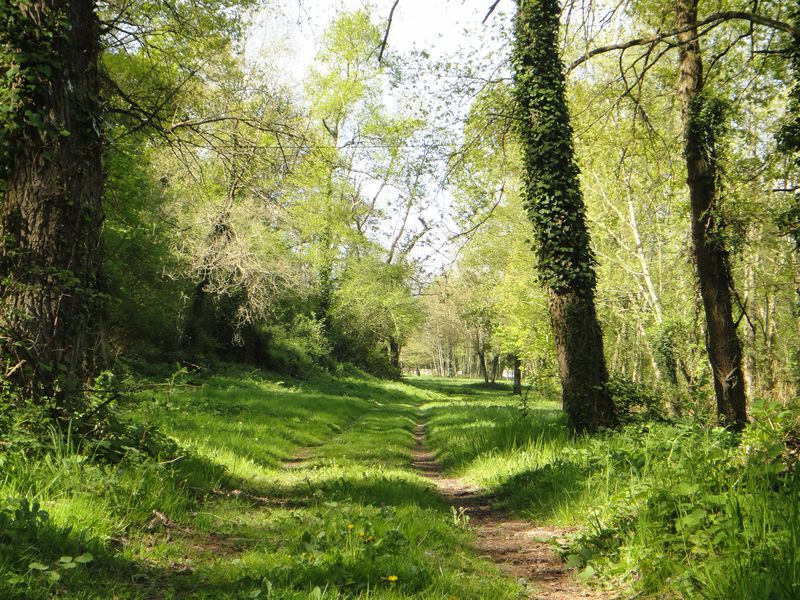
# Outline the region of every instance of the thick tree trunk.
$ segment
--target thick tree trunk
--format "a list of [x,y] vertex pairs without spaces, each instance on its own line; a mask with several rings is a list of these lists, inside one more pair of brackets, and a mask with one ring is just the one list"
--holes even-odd
[[550,293],[551,318],[553,325],[564,407],[570,421],[578,429],[588,429],[592,423],[609,424],[610,400],[604,389],[608,378],[603,355],[602,333],[598,323],[593,302],[589,302],[576,293]]
[[[707,333],[706,346],[714,378],[718,417],[721,423],[736,429],[743,427],[747,421],[741,345],[732,315],[731,291],[733,286],[728,254],[722,234],[722,227],[718,214],[716,132],[719,119],[710,103],[703,95],[703,68],[696,28],[690,29],[680,35],[680,65],[678,93],[681,104],[684,135],[684,148],[691,207],[693,252],[706,319]],[[697,0],[677,0],[677,27],[683,27],[697,20]]]
[[522,395],[521,359],[517,356],[514,356],[513,363],[513,384],[512,395]]
[[558,37],[560,22],[560,7],[557,0],[519,0],[515,29],[515,98],[519,117],[517,127],[522,143],[524,162],[524,202],[535,233],[539,275],[549,290],[550,310],[562,387],[564,408],[567,413],[569,426],[576,431],[591,431],[616,424],[614,405],[606,386],[608,377],[603,348],[603,341],[594,306],[594,294],[596,278],[577,166],[574,155],[573,136],[565,94],[565,84]]
[[78,408],[84,383],[91,376],[101,308],[98,279],[103,177],[98,97],[99,85],[99,28],[92,1],[34,0],[25,3],[5,4],[0,13],[5,18],[0,37],[5,53],[20,69],[5,91],[18,97],[17,112],[3,117],[15,121],[16,129],[7,127],[0,138],[4,146],[0,150],[5,190],[0,207],[0,346],[6,369],[13,370],[11,379],[27,395],[35,398],[54,397],[59,401],[58,414],[65,417]]
[[497,375],[499,367],[499,355],[494,353],[491,364],[491,368],[490,383],[493,384],[496,382]]

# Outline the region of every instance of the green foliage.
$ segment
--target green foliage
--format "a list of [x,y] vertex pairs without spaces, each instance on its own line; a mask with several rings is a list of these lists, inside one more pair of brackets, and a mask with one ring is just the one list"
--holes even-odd
[[573,290],[588,298],[592,297],[595,285],[594,259],[589,244],[589,236],[585,221],[585,209],[579,182],[579,170],[574,158],[573,135],[565,94],[563,67],[559,54],[558,35],[561,9],[557,0],[526,0],[519,3],[516,20],[514,52],[516,114],[517,131],[522,141],[523,163],[524,205],[534,226],[539,276],[548,287],[556,291]]
[[13,141],[22,139],[21,131],[27,136],[44,139],[67,134],[62,123],[53,122],[52,115],[42,113],[36,102],[61,64],[60,58],[55,50],[58,40],[67,35],[65,27],[66,19],[64,14],[52,8],[41,9],[24,0],[20,2],[3,2],[0,6],[0,19],[4,24],[0,37],[0,61],[3,65],[3,74],[0,80],[0,181],[5,182],[5,175],[16,150]]
[[612,377],[606,385],[608,392],[613,398],[618,418],[621,424],[665,421],[664,401],[652,390],[641,384],[622,377]]
[[294,377],[307,378],[318,372],[322,366],[330,366],[332,362],[330,357],[331,349],[322,324],[313,318],[298,315],[288,327],[283,324],[270,327],[265,330],[266,365],[278,372],[285,373]]
[[[564,551],[568,566],[581,569],[584,579],[604,581],[616,587],[628,586],[645,595],[674,594],[687,598],[794,598],[800,589],[797,550],[800,523],[796,502],[800,488],[797,473],[799,428],[796,409],[764,404],[753,408],[754,421],[740,436],[720,428],[708,429],[691,422],[640,422],[621,431],[594,437],[567,436],[561,416],[552,403],[534,402],[528,417],[520,417],[510,402],[490,392],[454,384],[455,398],[430,403],[430,440],[455,472],[476,482],[498,496],[503,505],[536,522],[560,523],[581,528]],[[617,396],[624,394],[639,402],[642,393],[629,385],[617,386]]]

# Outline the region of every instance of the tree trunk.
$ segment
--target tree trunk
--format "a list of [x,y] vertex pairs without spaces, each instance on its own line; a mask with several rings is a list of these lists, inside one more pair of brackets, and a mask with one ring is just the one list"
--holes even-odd
[[[716,152],[716,133],[722,122],[721,113],[703,93],[703,68],[696,28],[692,28],[679,35],[680,49],[680,67],[678,91],[682,112],[684,151],[691,207],[693,251],[707,326],[706,346],[714,378],[718,418],[722,424],[738,430],[747,422],[741,346],[732,314],[731,292],[733,285],[728,254],[722,234],[723,226],[718,214],[718,158]],[[684,27],[697,20],[697,0],[677,0],[677,27]]]
[[486,364],[485,357],[485,352],[481,350],[476,351],[478,361],[479,371],[480,375],[484,381],[485,386],[489,384],[489,377]]
[[[558,294],[551,292],[551,312],[560,377],[563,390],[563,400],[564,408],[573,427],[578,430],[595,428],[592,424],[609,425],[610,399],[605,391],[605,384],[608,378],[603,357],[602,333],[597,321],[593,302],[587,302],[575,293],[566,293]],[[594,368],[586,368],[590,364]]]
[[492,359],[491,368],[490,383],[493,384],[496,382],[497,373],[499,368],[499,354],[494,354]]
[[401,348],[399,343],[396,338],[390,337],[388,341],[389,347],[389,352],[390,364],[391,368],[395,371],[397,376],[400,376],[401,372],[401,367],[400,354]]
[[15,77],[7,77],[4,92],[15,99],[15,112],[4,116],[0,136],[0,158],[4,191],[0,211],[0,349],[6,369],[14,369],[11,379],[26,396],[37,398],[55,397],[58,401],[57,414],[65,418],[81,407],[82,388],[94,369],[93,350],[98,334],[102,304],[99,293],[100,231],[103,216],[101,200],[103,181],[101,135],[99,129],[99,28],[92,1],[36,0],[23,3],[4,3],[0,11],[4,23],[0,35],[5,60],[19,68]]
[[512,395],[522,395],[521,359],[517,356],[514,356],[513,365],[513,384]]
[[606,386],[608,376],[603,350],[603,340],[594,305],[595,262],[590,246],[583,199],[579,183],[579,170],[574,158],[573,137],[565,95],[565,84],[558,40],[560,8],[557,0],[519,0],[515,29],[514,67],[515,71],[515,99],[519,118],[516,126],[522,142],[524,165],[524,204],[534,228],[540,278],[549,290],[550,310],[562,388],[564,409],[567,413],[569,426],[576,431],[591,431],[616,424],[614,406]]

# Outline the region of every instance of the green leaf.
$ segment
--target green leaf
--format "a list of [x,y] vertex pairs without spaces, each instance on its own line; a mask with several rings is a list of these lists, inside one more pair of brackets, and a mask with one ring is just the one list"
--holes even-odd
[[42,563],[37,562],[33,562],[28,565],[29,570],[46,571],[49,569],[49,566]]
[[686,482],[679,482],[673,489],[674,493],[679,496],[690,496],[696,493],[699,489],[699,485]]
[[87,553],[82,554],[79,556],[75,557],[74,561],[78,563],[82,563],[83,564],[91,562],[95,559],[94,558],[92,554],[87,552]]

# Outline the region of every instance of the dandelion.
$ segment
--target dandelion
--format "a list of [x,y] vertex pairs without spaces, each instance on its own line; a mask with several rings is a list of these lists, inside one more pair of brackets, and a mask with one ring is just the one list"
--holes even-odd
[[392,583],[398,581],[398,576],[394,575],[389,575],[387,578],[388,581]]

